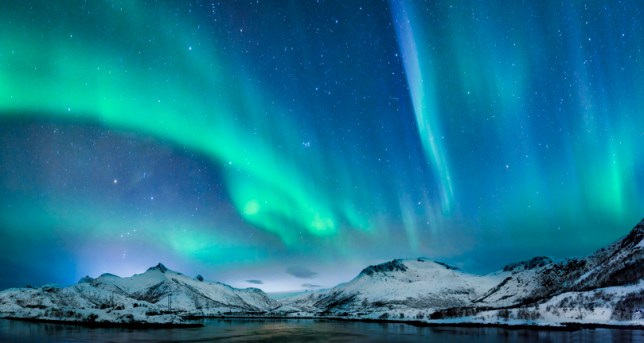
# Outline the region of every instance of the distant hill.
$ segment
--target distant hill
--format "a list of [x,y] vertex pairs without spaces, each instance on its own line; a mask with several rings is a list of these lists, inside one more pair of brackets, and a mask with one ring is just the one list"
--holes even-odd
[[14,288],[0,292],[0,316],[14,318],[92,323],[178,324],[184,322],[183,317],[190,316],[207,316],[222,315],[226,313],[262,313],[279,306],[278,302],[270,298],[262,291],[255,288],[237,289],[224,284],[205,281],[200,277],[192,278],[171,270],[160,263],[141,274],[123,278],[107,273],[96,278],[84,277],[75,285],[63,288],[52,286],[45,286],[38,288]]

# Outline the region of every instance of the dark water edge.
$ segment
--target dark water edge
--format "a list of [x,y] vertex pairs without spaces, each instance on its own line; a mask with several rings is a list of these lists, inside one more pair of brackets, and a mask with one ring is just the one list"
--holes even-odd
[[536,330],[543,331],[547,330],[560,331],[571,331],[583,329],[596,329],[603,328],[608,329],[631,330],[644,330],[644,325],[625,325],[605,324],[589,323],[565,322],[558,325],[515,324],[491,323],[459,322],[431,322],[416,320],[389,320],[365,318],[359,318],[328,316],[302,316],[298,317],[286,316],[223,316],[201,317],[186,317],[195,320],[213,319],[250,320],[276,320],[299,320],[303,319],[318,320],[343,321],[373,323],[407,324],[412,326],[429,327],[451,327],[474,328],[492,327],[510,329],[515,329]]
[[196,328],[159,328],[151,329],[87,327],[75,325],[18,321],[2,319],[0,323],[0,342],[152,342],[397,342],[430,342],[434,343],[447,342],[577,342],[644,342],[644,330],[633,329],[585,328],[569,331],[490,327],[417,326],[402,323],[383,323],[313,319],[205,319],[201,321],[205,326]]
[[203,327],[204,325],[198,321],[191,321],[183,323],[161,323],[139,322],[134,321],[127,323],[105,322],[74,321],[64,320],[41,319],[31,318],[21,318],[5,317],[6,320],[39,323],[59,324],[97,328],[123,328],[142,329],[165,328],[188,328]]

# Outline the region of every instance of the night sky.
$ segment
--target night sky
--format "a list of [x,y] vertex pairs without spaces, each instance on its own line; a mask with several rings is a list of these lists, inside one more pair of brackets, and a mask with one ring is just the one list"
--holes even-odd
[[4,1],[0,6],[0,288],[52,282],[65,285],[106,271],[127,277],[161,261],[172,269],[237,286],[279,291],[332,286],[348,280],[367,265],[395,258],[425,256],[453,264],[471,272],[488,272],[514,261],[542,254],[557,258],[585,255],[627,233],[644,216],[644,6],[640,1],[216,1]]

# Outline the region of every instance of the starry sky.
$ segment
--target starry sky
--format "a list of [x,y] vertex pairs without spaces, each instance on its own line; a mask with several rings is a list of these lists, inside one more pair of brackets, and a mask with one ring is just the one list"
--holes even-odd
[[366,265],[402,257],[428,256],[482,274],[511,262],[542,254],[557,258],[585,255],[627,233],[644,215],[644,6],[638,1],[276,1],[23,1],[1,1],[0,7],[0,288],[52,282],[65,285],[106,272],[127,277],[161,261],[172,269],[241,287],[259,287],[268,291],[314,289],[348,281]]

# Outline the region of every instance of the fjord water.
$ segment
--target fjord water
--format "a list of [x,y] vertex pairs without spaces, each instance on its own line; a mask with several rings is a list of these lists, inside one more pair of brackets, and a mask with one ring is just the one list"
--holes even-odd
[[419,342],[448,342],[452,343],[469,342],[644,342],[644,330],[588,329],[565,331],[515,329],[492,328],[420,327],[397,323],[374,323],[320,320],[289,320],[205,319],[201,328],[166,329],[141,329],[91,328],[74,325],[52,324],[5,320],[0,320],[0,342],[178,342],[208,342],[215,341],[238,342]]

